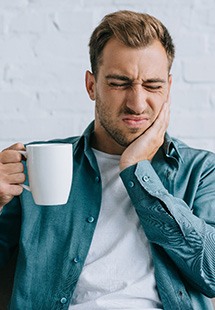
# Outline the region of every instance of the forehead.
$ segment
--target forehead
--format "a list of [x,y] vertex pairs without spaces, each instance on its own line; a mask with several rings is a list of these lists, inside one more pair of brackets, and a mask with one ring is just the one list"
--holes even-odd
[[153,43],[146,47],[136,48],[127,47],[116,39],[111,39],[106,45],[103,51],[101,64],[98,71],[102,74],[123,74],[131,78],[141,78],[158,77],[168,75],[168,60],[167,55],[165,50],[159,41],[155,40]]

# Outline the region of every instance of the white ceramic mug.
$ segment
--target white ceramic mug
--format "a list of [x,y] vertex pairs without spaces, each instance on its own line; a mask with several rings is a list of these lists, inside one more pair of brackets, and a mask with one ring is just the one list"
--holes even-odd
[[72,144],[54,143],[49,143],[45,144],[30,144],[26,146],[26,152],[19,152],[27,158],[27,167],[29,182],[29,186],[23,185],[23,187],[31,192],[34,200],[36,204],[41,205],[61,205],[67,203],[69,195],[71,188],[72,179],[73,163]]

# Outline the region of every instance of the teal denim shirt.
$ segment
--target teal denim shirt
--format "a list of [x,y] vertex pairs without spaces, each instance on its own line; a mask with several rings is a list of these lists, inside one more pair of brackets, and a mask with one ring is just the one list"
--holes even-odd
[[[213,309],[209,298],[215,297],[215,154],[190,148],[181,142],[166,135],[165,142],[151,162],[143,161],[122,171],[120,175],[140,219],[142,226],[151,245],[157,286],[164,310],[205,310]],[[31,193],[24,191],[20,197],[15,197],[9,204],[4,207],[0,217],[0,265],[3,266],[9,258],[15,247],[19,244],[19,252],[12,296],[9,309],[16,310],[47,310],[68,309],[70,301],[87,255],[99,215],[101,200],[101,180],[96,160],[89,144],[90,135],[93,130],[93,123],[86,130],[83,136],[53,141],[73,144],[74,156],[74,171],[71,191],[68,203],[62,206],[39,206],[34,204]]]

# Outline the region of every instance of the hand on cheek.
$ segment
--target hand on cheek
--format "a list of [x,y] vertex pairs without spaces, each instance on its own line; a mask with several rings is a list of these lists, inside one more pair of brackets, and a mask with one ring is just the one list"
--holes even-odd
[[152,125],[140,136],[126,148],[121,157],[120,164],[120,169],[122,170],[143,160],[151,160],[154,156],[164,141],[164,136],[167,129],[169,123],[170,111],[170,104],[169,100],[164,103],[161,109],[159,114]]

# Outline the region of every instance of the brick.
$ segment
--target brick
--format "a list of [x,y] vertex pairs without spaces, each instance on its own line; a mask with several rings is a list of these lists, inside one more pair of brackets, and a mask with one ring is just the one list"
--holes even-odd
[[4,30],[4,19],[3,15],[0,15],[0,34],[3,34]]
[[208,13],[208,19],[207,20],[208,24],[213,25],[214,27],[215,23],[215,17],[214,19],[215,13],[215,5],[214,8],[209,10]]
[[81,3],[84,9],[86,6],[87,8],[91,7],[89,8],[95,9],[95,7],[96,5],[96,8],[101,7],[109,7],[111,10],[111,7],[115,1],[111,0],[107,0],[103,1],[99,0],[90,0],[92,1],[85,0],[81,0]]
[[211,35],[207,35],[207,46],[208,52],[209,54],[214,56],[215,54],[215,41],[214,34],[209,34]]
[[183,33],[179,34],[175,39],[176,51],[177,57],[187,57],[191,56],[192,58],[195,54],[195,57],[201,57],[205,55],[207,51],[207,39],[205,35],[200,33],[201,34],[194,34],[191,36],[183,31]]
[[187,58],[183,63],[183,76],[186,81],[195,83],[198,82],[206,83],[211,82],[215,82],[215,73],[214,75],[215,69],[215,64],[214,59],[213,59],[209,57],[198,57],[198,58],[194,56],[194,57]]
[[48,60],[51,58],[58,60],[59,59],[66,61],[75,59],[79,58],[82,59],[88,57],[88,37],[85,36],[80,39],[80,36],[76,35],[76,33],[73,37],[57,32],[52,32],[54,33],[49,33],[40,37],[35,45],[34,49],[39,59]]
[[17,1],[9,0],[1,0],[1,8],[8,9],[16,9],[25,8],[28,4],[28,0],[15,0]]
[[54,90],[58,89],[65,90],[76,89],[83,90],[84,86],[84,81],[85,71],[88,66],[83,63],[77,63],[63,61],[63,62],[58,61],[58,62],[52,61],[40,63],[40,62],[29,63],[25,63],[20,65],[11,65],[6,68],[5,78],[5,82],[11,83],[15,88],[28,89],[32,91],[47,90]]
[[20,141],[24,143],[29,142],[35,140],[46,140],[56,138],[62,138],[70,136],[77,135],[81,134],[83,130],[88,123],[92,119],[88,116],[84,115],[74,114],[73,116],[69,115],[60,118],[57,114],[53,115],[44,114],[43,116],[23,119],[16,119],[12,118],[13,126],[11,126],[11,122],[7,120],[3,120],[0,124],[0,141],[5,141],[5,132],[12,142]]
[[182,112],[172,113],[171,116],[170,127],[169,127],[171,132],[176,136],[179,137],[181,136],[186,137],[202,139],[214,138],[214,127],[215,111],[213,112],[208,111],[208,112],[201,111],[201,114],[191,111],[180,111]]
[[[167,23],[170,19],[171,20],[170,25],[174,27],[174,23],[171,23],[174,21],[181,20],[181,25],[185,17],[187,17],[189,13],[189,11],[193,5],[193,0],[170,0],[172,1],[166,0],[152,0],[148,1],[140,0],[131,0],[133,1],[127,0],[114,0],[113,2],[117,7],[117,9],[128,9],[133,9],[137,11],[144,12],[146,12],[155,16],[162,19],[166,16],[168,16]],[[174,13],[177,12],[177,14]]]
[[215,109],[215,87],[213,87],[213,89],[211,93],[210,101],[211,107],[214,111]]
[[10,32],[21,33],[41,33],[45,31],[46,27],[46,14],[41,11],[33,12],[29,11],[25,11],[20,13],[19,13],[15,16],[13,18],[10,22],[9,29]]
[[32,8],[37,9],[37,8],[41,9],[50,10],[50,11],[62,9],[68,8],[73,10],[80,9],[82,0],[78,1],[64,0],[27,0],[29,7]]
[[55,21],[56,25],[59,29],[60,31],[68,33],[83,34],[89,33],[89,29],[91,29],[93,25],[93,13],[91,12],[86,12],[82,11],[78,11],[72,12],[74,11],[66,12],[61,12],[56,14]]
[[0,109],[0,113],[4,115],[4,119],[9,118],[7,119],[18,117],[25,117],[30,114],[32,109],[31,108],[35,101],[35,99],[30,95],[23,93],[19,91],[14,91],[10,90],[12,91],[1,91],[0,94],[0,103],[1,101]]
[[2,59],[5,63],[6,61],[13,62],[22,62],[22,61],[27,59],[29,61],[33,60],[35,57],[34,52],[31,46],[31,42],[33,38],[29,37],[8,36],[3,39],[4,38],[0,38],[0,47],[1,45],[0,52],[0,59]]
[[4,76],[4,66],[1,62],[1,59],[0,61],[0,89],[2,89],[3,80]]
[[214,31],[214,23],[213,14],[215,9],[215,5],[213,3],[213,7],[210,7],[209,10],[206,6],[203,10],[202,7],[203,6],[194,7],[194,8],[191,13],[192,13],[190,17],[190,29],[192,30],[210,33],[210,32],[213,33]]
[[198,85],[194,87],[186,87],[186,89],[184,85],[180,87],[175,87],[173,86],[171,97],[172,97],[172,110],[177,111],[181,111],[186,113],[186,111],[205,110],[209,111],[211,108],[211,104],[209,99],[210,97],[210,89],[206,88],[199,87]]
[[207,139],[191,138],[187,138],[186,136],[184,137],[180,137],[183,142],[184,142],[188,145],[194,148],[199,149],[203,149],[211,151],[214,151],[215,147],[213,139]]
[[[153,6],[160,7],[168,5],[169,0],[159,0],[159,5],[157,1],[158,0],[150,0],[150,2],[148,5],[148,1],[140,0],[132,0],[132,5],[136,5],[139,6],[139,10],[143,9],[149,5],[153,7]],[[116,5],[127,5],[131,4],[131,1],[127,0],[115,0],[112,2]],[[97,1],[98,3],[98,0]]]
[[46,110],[50,112],[51,113],[59,113],[64,114],[71,113],[71,115],[78,112],[82,114],[89,114],[93,115],[94,106],[94,102],[91,101],[88,97],[87,92],[83,90],[82,92],[72,91],[74,92],[55,92],[57,91],[51,92],[42,92],[38,93],[39,100],[38,104],[42,110]]

